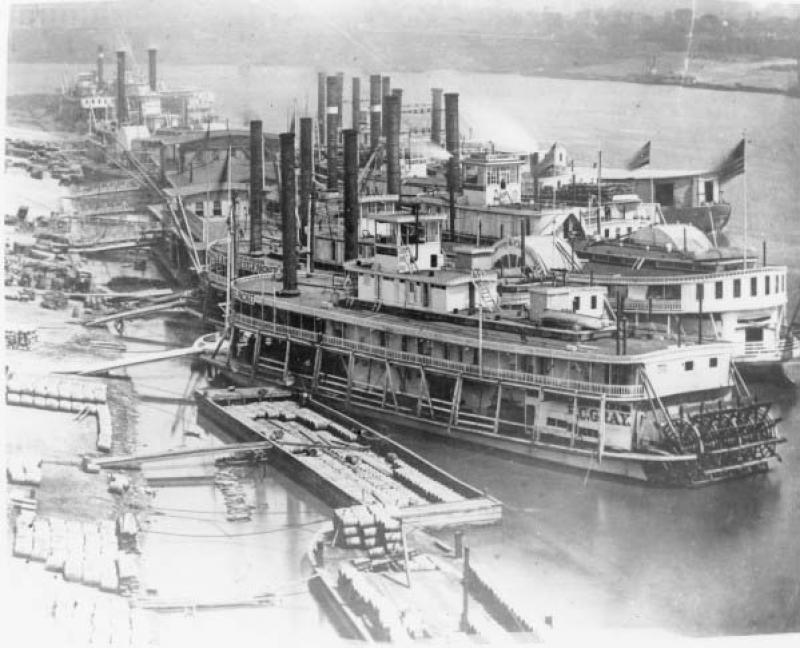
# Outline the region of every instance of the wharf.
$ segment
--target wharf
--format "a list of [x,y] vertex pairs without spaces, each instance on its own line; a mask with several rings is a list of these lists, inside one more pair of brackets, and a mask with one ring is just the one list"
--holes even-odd
[[489,524],[501,520],[502,506],[500,502],[450,475],[391,439],[328,407],[311,399],[293,397],[288,390],[271,387],[252,387],[197,391],[198,415],[206,417],[240,441],[262,439],[273,443],[268,452],[272,462],[331,506],[378,505],[390,507],[398,519],[418,525],[440,527],[468,524]]

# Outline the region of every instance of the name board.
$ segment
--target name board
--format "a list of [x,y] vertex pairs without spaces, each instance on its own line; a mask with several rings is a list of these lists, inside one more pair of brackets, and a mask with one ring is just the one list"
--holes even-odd
[[[607,425],[628,427],[631,423],[631,414],[628,412],[606,408],[605,413],[605,421]],[[584,406],[579,405],[577,411],[577,417],[578,421],[586,421],[594,423],[599,423],[600,419],[600,407]],[[573,415],[575,411],[574,405],[571,401],[567,407],[568,414]]]

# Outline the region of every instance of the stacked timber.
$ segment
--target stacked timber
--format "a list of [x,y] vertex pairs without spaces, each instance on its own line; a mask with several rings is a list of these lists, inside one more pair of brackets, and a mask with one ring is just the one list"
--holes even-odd
[[250,521],[253,508],[249,503],[244,489],[237,475],[232,470],[218,469],[214,481],[215,485],[223,494],[227,512],[226,517],[228,521]]
[[80,412],[89,406],[107,402],[107,387],[103,383],[58,376],[25,376],[12,374],[7,377],[6,386],[6,403],[13,405],[22,405],[55,410]]
[[358,609],[365,621],[373,637],[379,641],[398,641],[403,639],[406,634],[401,623],[399,612],[393,604],[364,578],[350,563],[343,563],[338,568],[337,589],[341,597],[354,609]]
[[10,457],[7,462],[6,471],[8,481],[13,484],[23,485],[38,486],[41,484],[42,474],[42,462],[41,458],[23,457]]
[[396,554],[402,550],[402,539],[400,522],[398,518],[399,513],[396,509],[379,506],[356,505],[349,507],[334,510],[334,530],[338,545],[348,549],[360,549],[365,551],[369,557],[370,568],[377,567],[376,562]]
[[111,416],[109,408],[106,404],[98,404],[95,411],[97,420],[97,436],[96,445],[98,450],[104,452],[109,452],[111,448],[113,429]]

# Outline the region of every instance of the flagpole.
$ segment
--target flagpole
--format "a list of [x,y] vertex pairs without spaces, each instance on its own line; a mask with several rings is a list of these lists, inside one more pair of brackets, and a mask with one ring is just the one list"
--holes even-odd
[[601,227],[600,223],[601,219],[602,205],[601,180],[602,172],[602,151],[598,151],[598,161],[597,184],[597,205],[598,215],[597,219],[598,227],[598,236],[600,235],[600,231]]
[[744,265],[746,268],[747,262],[748,230],[748,211],[747,207],[748,201],[747,185],[746,162],[746,128],[743,132],[742,162],[743,166],[743,183],[744,205],[744,244],[743,257]]

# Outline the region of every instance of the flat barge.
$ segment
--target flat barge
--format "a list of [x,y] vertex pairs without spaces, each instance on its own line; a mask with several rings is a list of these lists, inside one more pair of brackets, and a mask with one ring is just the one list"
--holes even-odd
[[271,462],[332,507],[348,507],[356,505],[381,505],[391,507],[402,521],[428,527],[444,527],[452,525],[495,523],[501,519],[502,507],[500,502],[450,475],[391,439],[310,398],[276,387],[243,387],[224,389],[209,389],[196,392],[198,414],[218,426],[227,434],[240,441],[267,440],[271,445],[268,454]]

